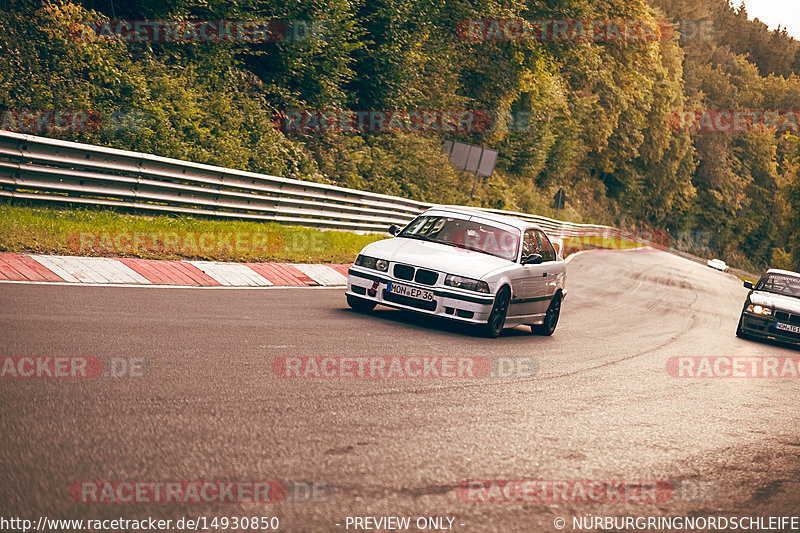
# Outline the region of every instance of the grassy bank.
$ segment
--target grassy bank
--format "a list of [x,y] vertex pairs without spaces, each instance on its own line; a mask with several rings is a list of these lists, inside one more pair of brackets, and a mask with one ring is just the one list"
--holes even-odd
[[362,235],[341,231],[326,231],[268,223],[232,220],[209,220],[183,216],[177,217],[133,215],[107,210],[25,205],[0,202],[0,251],[12,252],[109,257],[136,257],[154,259],[184,259],[230,261],[320,263],[350,263],[365,244],[385,238],[381,235]]

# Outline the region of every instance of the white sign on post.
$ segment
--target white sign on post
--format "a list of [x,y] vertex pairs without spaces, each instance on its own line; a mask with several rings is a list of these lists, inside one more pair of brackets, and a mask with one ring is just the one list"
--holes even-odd
[[498,156],[498,151],[486,148],[453,141],[445,141],[442,152],[449,155],[451,163],[455,168],[475,174],[475,178],[470,199],[472,199],[477,182],[478,174],[487,177],[492,175]]

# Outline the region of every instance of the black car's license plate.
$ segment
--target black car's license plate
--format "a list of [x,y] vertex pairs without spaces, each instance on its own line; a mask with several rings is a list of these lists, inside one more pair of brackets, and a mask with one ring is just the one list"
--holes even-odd
[[798,326],[776,322],[774,326],[777,330],[800,334],[800,326]]

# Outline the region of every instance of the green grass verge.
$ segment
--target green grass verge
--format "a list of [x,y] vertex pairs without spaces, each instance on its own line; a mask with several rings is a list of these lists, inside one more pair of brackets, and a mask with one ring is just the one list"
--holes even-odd
[[368,243],[387,237],[382,235],[360,235],[343,231],[321,231],[316,229],[250,221],[201,219],[187,216],[150,216],[125,214],[106,209],[53,207],[0,202],[0,251],[24,253],[113,257],[136,257],[154,259],[185,259],[250,262],[351,263],[360,249]]

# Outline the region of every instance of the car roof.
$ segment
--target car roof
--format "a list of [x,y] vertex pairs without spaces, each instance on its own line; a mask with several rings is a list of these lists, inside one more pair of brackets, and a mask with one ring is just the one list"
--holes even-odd
[[463,216],[478,216],[484,219],[501,223],[514,227],[521,230],[532,228],[542,229],[538,225],[532,222],[526,221],[513,217],[501,215],[480,209],[468,207],[445,205],[437,205],[426,210],[423,214],[429,211],[444,212],[459,214]]
[[797,277],[800,278],[800,273],[786,270],[778,269],[771,269],[767,270],[766,274],[777,274],[781,275]]

